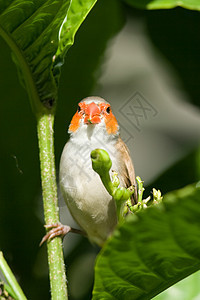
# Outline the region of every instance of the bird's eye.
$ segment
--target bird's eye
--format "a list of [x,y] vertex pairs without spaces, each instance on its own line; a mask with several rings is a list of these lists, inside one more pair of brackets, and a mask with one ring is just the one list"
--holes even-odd
[[109,115],[111,111],[111,110],[110,106],[109,105],[106,109],[106,111]]
[[81,110],[81,108],[78,104],[77,112],[79,113]]

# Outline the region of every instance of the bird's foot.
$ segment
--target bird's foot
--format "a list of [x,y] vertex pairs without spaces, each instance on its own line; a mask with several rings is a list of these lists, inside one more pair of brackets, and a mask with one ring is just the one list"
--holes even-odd
[[55,223],[57,224],[50,224],[44,225],[45,228],[50,230],[42,239],[39,245],[40,247],[45,241],[49,241],[56,237],[63,237],[70,232],[71,232],[79,234],[86,235],[85,232],[82,231],[78,229],[73,228],[67,225],[64,225],[60,223]]

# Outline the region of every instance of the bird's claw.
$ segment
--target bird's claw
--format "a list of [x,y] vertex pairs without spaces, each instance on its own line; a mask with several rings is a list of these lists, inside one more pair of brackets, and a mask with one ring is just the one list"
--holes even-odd
[[39,245],[40,247],[44,242],[49,241],[56,237],[63,237],[70,232],[76,233],[84,235],[87,235],[84,232],[78,229],[73,228],[67,225],[64,225],[60,223],[56,223],[54,224],[50,224],[44,225],[45,228],[50,230],[42,239]]
[[58,223],[54,224],[50,224],[44,225],[45,228],[50,230],[42,239],[40,243],[40,246],[45,242],[50,240],[56,237],[63,237],[73,229],[69,226]]

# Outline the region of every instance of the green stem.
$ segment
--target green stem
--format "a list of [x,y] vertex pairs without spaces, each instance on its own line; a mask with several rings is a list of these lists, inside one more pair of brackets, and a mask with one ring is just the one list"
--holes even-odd
[[[56,175],[54,153],[54,134],[53,130],[54,118],[54,114],[49,113],[38,116],[37,121],[38,137],[39,141],[40,157],[41,171],[42,187],[43,195],[44,215],[46,224],[53,224],[59,222],[58,203],[57,192]],[[48,255],[49,272],[51,289],[51,299],[53,300],[57,299],[64,300],[68,299],[67,291],[65,270],[63,253],[62,248],[62,241],[60,237],[56,237],[47,243]]]
[[128,189],[122,187],[118,187],[120,183],[116,172],[113,176],[113,181],[111,181],[109,170],[110,171],[112,164],[112,162],[108,154],[105,150],[101,149],[96,149],[91,152],[92,167],[94,171],[98,173],[104,186],[108,192],[113,198],[115,201],[117,210],[118,222],[122,222],[124,218],[124,209],[125,203],[131,196],[133,192]]
[[139,176],[137,176],[136,179],[138,187],[138,203],[142,203],[143,195],[144,190],[145,190],[143,186],[143,182]]
[[0,269],[2,272],[7,281],[7,282],[12,290],[16,298],[16,299],[21,300],[27,300],[27,299],[24,294],[16,279],[7,263],[3,256],[3,254],[4,253],[0,252]]

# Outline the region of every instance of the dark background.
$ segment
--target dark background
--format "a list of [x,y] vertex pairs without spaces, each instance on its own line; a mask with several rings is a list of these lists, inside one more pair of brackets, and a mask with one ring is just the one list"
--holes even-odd
[[[199,79],[200,59],[200,41],[199,37],[200,25],[200,17],[198,12],[177,8],[172,10],[144,11],[134,9],[119,1],[113,0],[108,1],[104,0],[98,2],[76,35],[75,44],[69,51],[64,64],[61,77],[55,125],[55,139],[56,163],[57,169],[62,149],[68,137],[67,130],[71,118],[76,110],[77,104],[81,99],[89,95],[96,94],[99,90],[106,97],[106,90],[100,78],[104,75],[104,69],[108,60],[112,58],[112,52],[108,50],[113,44],[117,35],[129,24],[129,39],[137,44],[137,37],[131,35],[130,24],[141,24],[145,29],[143,33],[156,57],[162,58],[179,82],[179,93],[184,94],[184,101],[177,101],[176,107],[191,109],[190,120],[184,120],[178,110],[173,122],[178,125],[172,131],[170,125],[171,121],[169,111],[169,131],[167,124],[162,132],[162,119],[158,117],[156,125],[151,131],[159,131],[161,135],[167,137],[165,147],[168,151],[167,141],[169,141],[169,156],[178,150],[173,160],[166,161],[165,157],[159,160],[159,171],[153,172],[157,157],[156,153],[151,150],[152,135],[144,130],[151,127],[151,119],[140,133],[140,138],[136,138],[137,145],[134,157],[136,164],[136,173],[145,178],[146,174],[145,168],[148,168],[146,196],[153,187],[160,188],[163,193],[179,188],[198,180],[200,171],[198,146],[199,140],[198,125],[200,89]],[[4,41],[0,38],[0,76],[1,106],[0,129],[0,247],[21,285],[28,299],[50,299],[46,250],[46,245],[39,249],[39,243],[44,233],[40,178],[37,143],[36,122],[30,106],[26,92],[19,83],[15,66],[11,59],[10,50]],[[93,278],[93,267],[95,256],[99,249],[91,246],[85,238],[67,237],[64,244],[65,252],[65,260],[68,277],[70,299],[91,299],[91,294]],[[149,156],[149,166],[144,164],[145,157],[141,155],[143,144],[139,144],[148,133],[149,147],[145,149]],[[133,82],[145,82],[146,74],[135,72]],[[166,103],[159,95],[157,99],[161,116]],[[61,212],[64,220],[68,210],[60,199]],[[118,83],[113,80],[109,95],[118,88]],[[187,133],[181,130],[181,121],[189,128]],[[150,89],[156,93],[159,86],[154,85]],[[158,154],[161,146],[154,141]],[[145,94],[145,87],[140,86],[140,91]],[[115,96],[109,100],[115,106]],[[160,76],[160,69],[156,69],[156,76]],[[114,76],[114,70],[110,69],[108,73]],[[133,58],[141,53],[133,52]],[[134,68],[140,71],[140,65]],[[121,52],[121,60],[125,54]],[[150,93],[147,101],[151,100]],[[126,69],[120,71],[126,73]],[[127,48],[128,44],[123,46]]]

